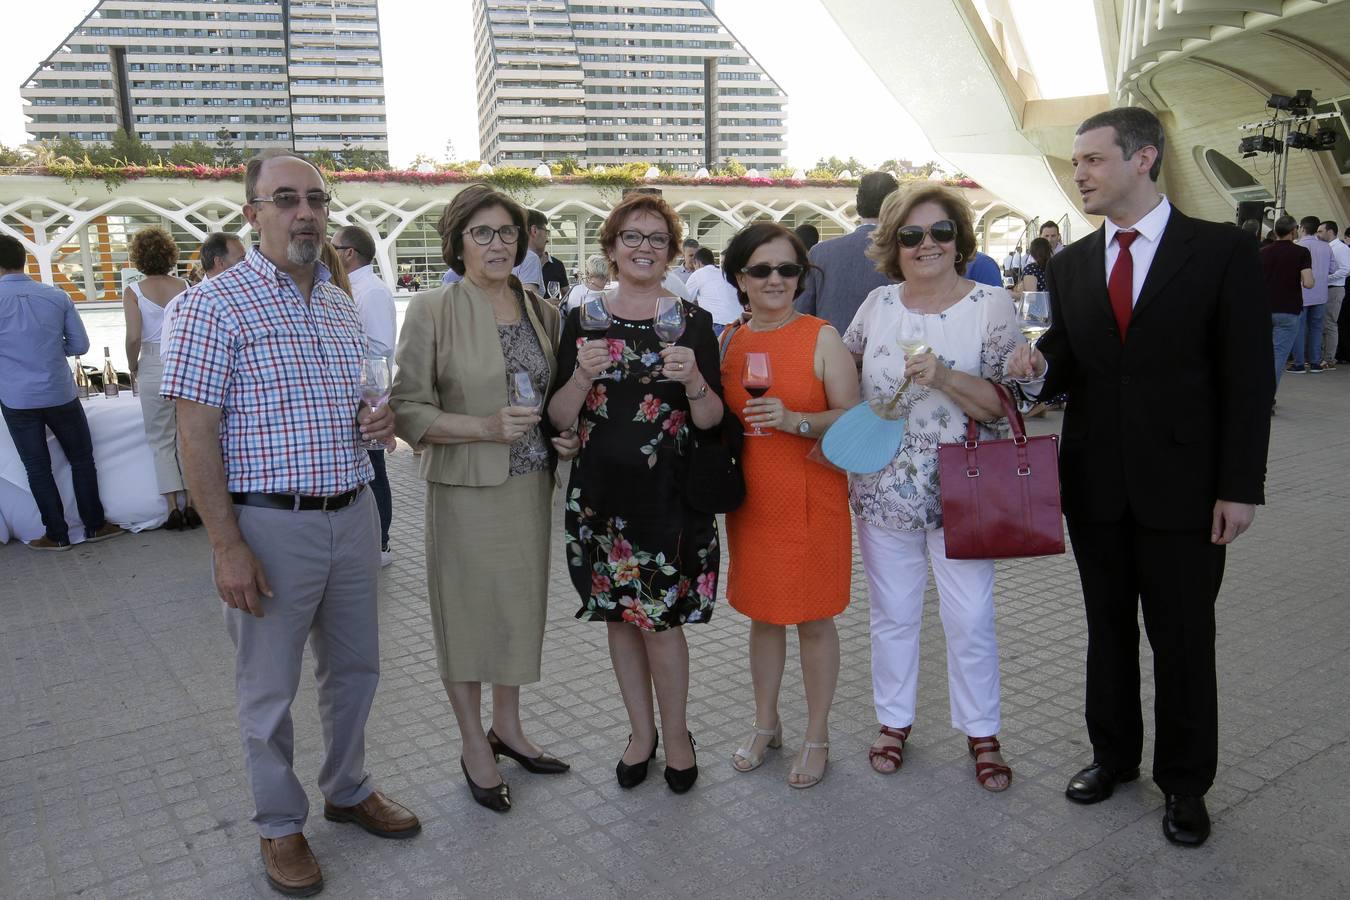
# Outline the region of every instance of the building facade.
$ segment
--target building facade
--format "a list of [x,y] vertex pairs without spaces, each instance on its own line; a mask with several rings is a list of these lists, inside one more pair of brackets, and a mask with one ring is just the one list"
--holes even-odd
[[481,158],[490,163],[526,166],[572,158],[587,166],[649,162],[691,172],[730,158],[762,171],[786,165],[785,93],[720,21],[706,0],[677,0],[631,5],[575,0],[474,0],[473,8]]
[[196,140],[214,144],[226,137],[239,149],[291,148],[299,151],[359,149],[388,153],[387,130],[377,0],[101,0],[20,87],[32,140],[57,140],[69,136],[84,142],[108,143],[119,128],[159,150]]

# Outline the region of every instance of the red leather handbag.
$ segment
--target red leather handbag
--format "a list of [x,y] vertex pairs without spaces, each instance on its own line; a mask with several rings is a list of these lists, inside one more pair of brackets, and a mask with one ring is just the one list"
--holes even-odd
[[995,559],[1059,554],[1065,551],[1059,484],[1057,435],[1027,437],[1023,418],[1005,387],[995,384],[1014,435],[1009,439],[979,441],[976,421],[969,419],[965,442],[939,444],[939,473],[947,557],[951,559]]

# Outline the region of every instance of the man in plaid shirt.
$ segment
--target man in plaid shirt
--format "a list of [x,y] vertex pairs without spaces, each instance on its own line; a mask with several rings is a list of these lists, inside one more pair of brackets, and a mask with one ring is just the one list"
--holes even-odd
[[366,485],[374,475],[362,438],[389,441],[394,433],[393,413],[361,406],[359,380],[365,338],[353,301],[331,282],[328,270],[316,259],[325,236],[329,197],[319,170],[292,152],[268,151],[249,161],[245,171],[246,217],[260,237],[241,264],[191,289],[178,301],[174,341],[165,358],[161,394],[176,399],[185,475],[211,540],[215,581],[236,653],[238,715],[268,883],[282,893],[305,896],[322,889],[322,875],[302,833],[308,814],[307,795],[293,771],[293,733],[290,709],[297,689],[306,638],[314,653],[327,756],[318,775],[328,820],[354,823],[379,837],[409,838],[421,830],[413,813],[375,790],[364,768],[364,730],[378,680],[377,590],[379,535],[375,504]]

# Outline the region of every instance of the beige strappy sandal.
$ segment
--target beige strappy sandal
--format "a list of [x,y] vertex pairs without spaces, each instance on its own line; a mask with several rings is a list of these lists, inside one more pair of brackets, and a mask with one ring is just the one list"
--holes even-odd
[[[782,734],[782,724],[780,720],[775,730],[767,730],[759,728],[757,724],[752,725],[753,733],[739,749],[732,756],[732,765],[738,771],[743,773],[752,771],[762,765],[767,749],[774,749],[781,748],[783,743]],[[769,737],[766,747],[757,754],[753,750],[758,737]]]
[[[825,750],[827,765],[829,742],[817,742],[805,741],[802,746],[802,750],[797,762],[790,771],[788,779],[789,786],[795,789],[804,789],[814,786],[824,779],[825,768],[818,777],[803,768],[813,750]],[[799,782],[792,779],[799,776],[806,776],[810,780]]]

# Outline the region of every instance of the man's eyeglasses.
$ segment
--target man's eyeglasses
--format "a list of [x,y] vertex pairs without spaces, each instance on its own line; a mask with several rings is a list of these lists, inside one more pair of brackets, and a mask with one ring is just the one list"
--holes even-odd
[[273,203],[278,210],[289,210],[298,207],[302,199],[307,202],[310,208],[317,211],[325,210],[329,205],[332,199],[330,194],[320,191],[312,191],[303,195],[293,191],[278,191],[270,197],[255,197],[251,199],[250,203]]
[[931,235],[936,243],[950,243],[956,240],[957,234],[957,228],[954,222],[944,219],[933,223],[927,229],[917,225],[907,225],[899,228],[896,235],[899,243],[905,248],[915,248],[923,242],[925,234]]
[[462,234],[468,234],[477,245],[486,246],[490,244],[495,236],[499,236],[503,244],[515,244],[519,238],[521,230],[519,226],[512,224],[508,224],[495,229],[485,225],[476,226],[465,230]]
[[775,266],[760,264],[741,268],[741,272],[753,278],[760,279],[767,279],[775,272],[785,279],[799,277],[805,268],[797,263],[785,263]]
[[621,242],[629,248],[639,248],[645,239],[654,250],[666,250],[670,245],[672,236],[666,232],[659,232],[647,234],[634,230],[621,230],[618,235]]

